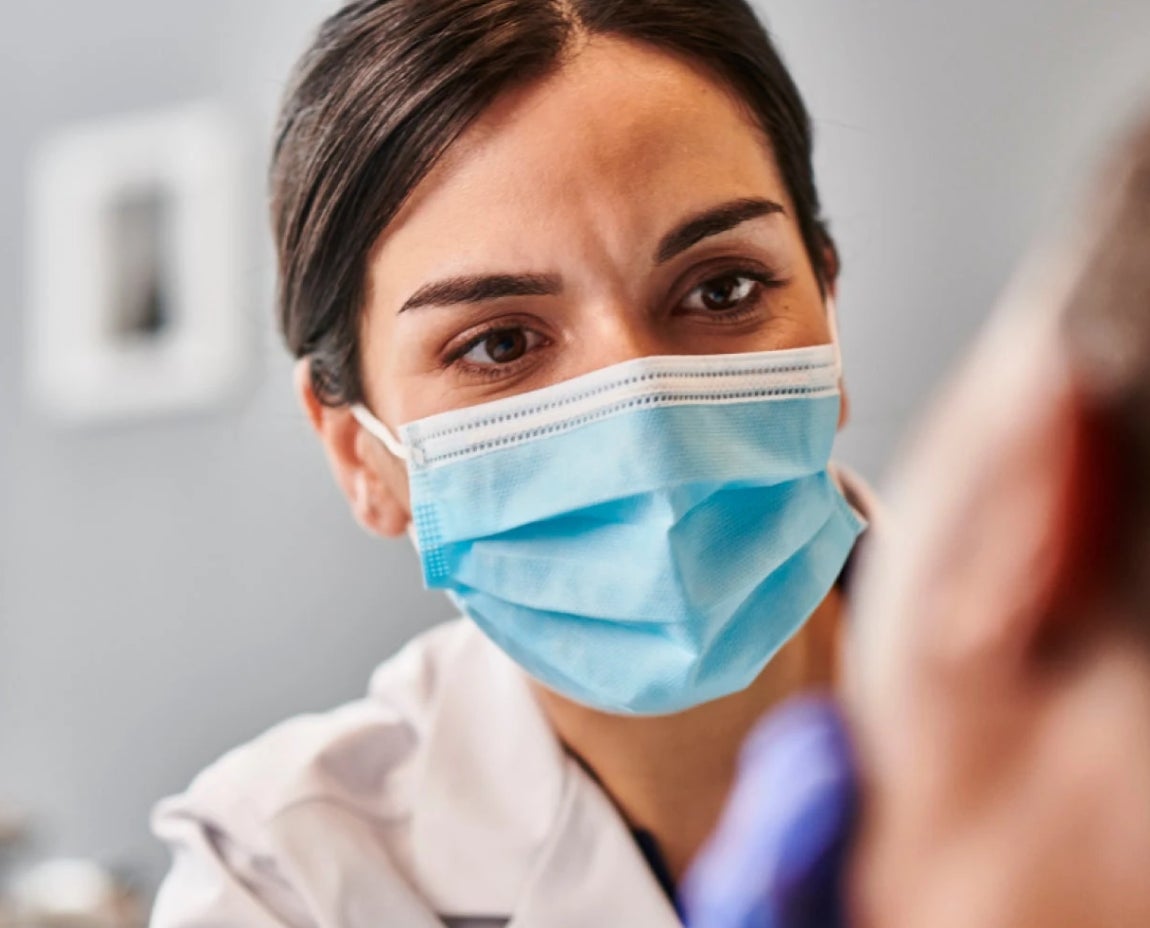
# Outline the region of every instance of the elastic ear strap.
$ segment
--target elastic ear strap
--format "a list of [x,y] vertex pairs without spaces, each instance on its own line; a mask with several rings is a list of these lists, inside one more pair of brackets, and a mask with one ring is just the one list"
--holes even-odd
[[837,378],[842,378],[843,369],[841,346],[838,329],[837,306],[833,296],[828,295],[826,299],[827,316],[834,353],[834,363]]
[[379,440],[390,453],[397,458],[404,461],[408,460],[408,451],[384,423],[377,418],[362,404],[357,403],[351,405],[350,409],[353,416],[360,425],[374,437]]

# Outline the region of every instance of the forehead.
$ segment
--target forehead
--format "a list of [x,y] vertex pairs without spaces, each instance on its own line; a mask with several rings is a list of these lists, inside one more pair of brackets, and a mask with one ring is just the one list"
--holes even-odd
[[727,199],[753,195],[767,195],[791,209],[766,139],[746,106],[702,68],[660,50],[624,40],[596,37],[583,44],[559,70],[542,80],[504,94],[457,141],[416,190],[376,246],[372,276],[391,280],[458,264],[460,255],[496,257],[535,266],[550,259],[547,250],[594,247],[606,254],[632,252],[638,239],[660,234],[686,214]]

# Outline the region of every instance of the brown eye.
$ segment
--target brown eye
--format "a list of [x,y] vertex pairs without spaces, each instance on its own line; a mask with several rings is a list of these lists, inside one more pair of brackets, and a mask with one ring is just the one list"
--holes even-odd
[[689,308],[700,308],[712,312],[720,312],[736,309],[753,296],[758,283],[755,279],[741,274],[728,274],[705,282],[689,294],[686,303],[695,305]]
[[476,365],[505,365],[520,360],[540,341],[538,335],[520,327],[491,331],[475,342],[462,356],[463,360]]

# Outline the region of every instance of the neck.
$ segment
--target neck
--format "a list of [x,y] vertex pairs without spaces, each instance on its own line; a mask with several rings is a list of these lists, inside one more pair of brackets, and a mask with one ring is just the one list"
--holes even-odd
[[591,771],[632,828],[642,828],[653,835],[673,878],[678,881],[717,822],[736,771],[739,748],[750,730],[763,714],[801,689],[831,686],[836,676],[837,636],[842,605],[841,595],[833,589],[801,631],[775,656],[748,689],[675,715],[654,717],[614,716],[572,702],[537,685],[536,693],[554,729],[569,751]]

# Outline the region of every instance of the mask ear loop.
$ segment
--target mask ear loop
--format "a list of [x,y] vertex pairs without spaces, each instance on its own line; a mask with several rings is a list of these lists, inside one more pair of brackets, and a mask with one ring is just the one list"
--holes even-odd
[[356,420],[367,432],[380,441],[392,455],[402,461],[408,461],[409,453],[400,440],[396,438],[387,426],[370,412],[363,404],[355,403],[350,406],[350,411]]
[[841,389],[843,372],[842,354],[838,328],[837,309],[835,297],[828,295],[826,299],[826,308],[833,352],[833,361],[836,375]]

